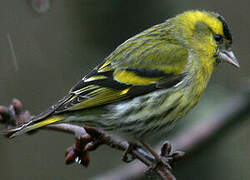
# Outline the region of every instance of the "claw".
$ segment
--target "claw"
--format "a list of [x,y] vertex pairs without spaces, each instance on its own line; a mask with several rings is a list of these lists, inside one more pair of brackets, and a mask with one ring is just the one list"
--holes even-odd
[[167,162],[171,165],[176,162],[182,159],[183,159],[183,158],[185,154],[184,152],[180,151],[174,151],[173,153],[172,146],[169,142],[165,142],[161,148],[161,152],[160,156],[165,159],[166,159]]
[[122,160],[127,163],[128,163],[132,162],[135,158],[136,157],[132,156],[129,158],[128,156],[132,150],[136,149],[138,146],[138,145],[131,143],[129,143],[129,145],[127,149],[123,152],[122,156]]

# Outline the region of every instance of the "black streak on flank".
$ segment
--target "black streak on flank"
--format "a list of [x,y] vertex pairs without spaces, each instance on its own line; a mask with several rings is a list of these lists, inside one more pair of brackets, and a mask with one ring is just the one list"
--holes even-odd
[[177,108],[179,104],[176,104],[176,105],[168,109],[168,110],[161,116],[166,117],[173,111]]
[[135,73],[137,75],[141,77],[146,77],[150,78],[161,77],[166,76],[166,73],[162,72],[164,71],[154,70],[147,70],[143,68],[127,68],[126,71]]
[[230,32],[229,28],[226,21],[225,20],[222,16],[218,16],[218,19],[222,22],[223,26],[223,32],[225,36],[226,39],[230,41],[231,44],[232,42],[232,36]]

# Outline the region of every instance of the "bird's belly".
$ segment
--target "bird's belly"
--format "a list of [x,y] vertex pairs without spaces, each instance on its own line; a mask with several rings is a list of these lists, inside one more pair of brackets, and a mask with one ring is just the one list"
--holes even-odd
[[104,106],[101,108],[89,110],[81,114],[77,113],[71,118],[67,120],[72,121],[81,122],[84,124],[100,128],[108,132],[110,132],[126,138],[130,138],[142,139],[147,138],[150,136],[158,135],[166,132],[173,128],[175,124],[176,120],[181,118],[197,103],[189,99],[189,93],[194,93],[190,90],[183,89],[179,90],[161,90],[157,91],[128,100],[119,102]]
[[140,139],[145,138],[159,134],[167,133],[170,130],[176,125],[176,120],[177,120],[185,116],[199,101],[203,91],[199,91],[189,87],[173,90],[163,90],[139,97],[127,102],[121,103],[114,107],[114,114],[117,118],[116,121],[117,123],[116,130],[119,133],[124,134],[128,136],[132,136]]
[[114,118],[116,128],[115,128],[118,134],[123,134],[127,137],[135,137],[138,139],[146,138],[149,136],[170,130],[174,125],[175,120],[179,119],[185,114],[180,111],[184,110],[186,111],[184,104],[182,104],[184,95],[183,91],[177,91],[161,90],[150,94],[135,98],[132,100],[117,104],[113,107],[113,111],[112,116]]

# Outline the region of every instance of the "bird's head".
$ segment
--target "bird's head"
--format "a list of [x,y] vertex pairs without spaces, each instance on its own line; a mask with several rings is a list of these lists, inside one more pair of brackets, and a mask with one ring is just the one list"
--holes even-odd
[[179,41],[180,41],[188,48],[195,51],[198,55],[211,57],[215,57],[213,63],[217,64],[222,61],[229,63],[239,68],[239,64],[232,50],[232,36],[229,29],[227,23],[223,17],[216,13],[196,10],[197,11],[188,11],[178,15],[171,20],[174,27],[175,31],[173,32]]

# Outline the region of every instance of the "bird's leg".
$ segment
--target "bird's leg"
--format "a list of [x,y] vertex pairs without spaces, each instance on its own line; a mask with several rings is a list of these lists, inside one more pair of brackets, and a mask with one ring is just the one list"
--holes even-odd
[[150,145],[143,141],[140,141],[140,142],[146,150],[147,150],[153,155],[155,160],[154,163],[153,163],[151,168],[153,168],[153,169],[160,163],[164,165],[169,169],[171,169],[171,166],[167,163],[169,162],[164,161],[158,153],[154,151],[152,147]]
[[122,156],[122,160],[127,163],[129,163],[135,159],[134,155],[133,157],[132,155],[129,159],[128,155],[131,154],[131,151],[136,149],[140,146],[138,144],[129,142],[129,145],[127,149],[123,152]]
[[161,148],[161,152],[160,155],[153,150],[152,147],[143,141],[140,141],[141,143],[145,148],[147,150],[154,156],[155,160],[154,164],[152,164],[152,168],[158,167],[156,166],[159,164],[161,164],[165,166],[169,169],[173,169],[171,167],[172,163],[176,162],[178,160],[183,158],[184,154],[183,152],[179,151],[172,152],[172,147],[170,143],[169,142],[165,142]]
[[159,155],[158,156],[158,152],[157,154],[150,145],[143,141],[140,141],[141,143],[146,149],[147,150],[153,155],[156,160],[160,160],[161,159]]

